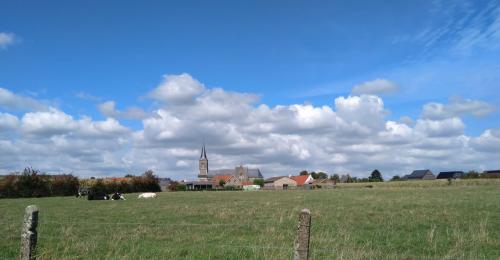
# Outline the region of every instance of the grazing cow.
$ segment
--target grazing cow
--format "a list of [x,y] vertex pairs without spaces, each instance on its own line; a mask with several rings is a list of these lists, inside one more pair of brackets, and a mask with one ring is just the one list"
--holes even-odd
[[111,200],[125,200],[125,197],[120,193],[116,192],[111,196]]
[[88,194],[88,189],[82,188],[80,188],[77,193],[76,196],[77,198],[81,198],[87,196]]
[[143,193],[138,196],[139,199],[144,198],[144,199],[151,198],[156,198],[157,194],[156,196],[156,193],[148,192],[147,193]]
[[108,195],[103,192],[89,192],[87,197],[89,201],[90,200],[108,200],[111,198]]

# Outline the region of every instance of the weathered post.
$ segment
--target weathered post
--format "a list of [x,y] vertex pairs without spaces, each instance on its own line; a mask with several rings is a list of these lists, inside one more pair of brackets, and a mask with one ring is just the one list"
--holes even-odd
[[37,241],[37,233],[38,215],[39,211],[37,205],[31,205],[26,207],[21,237],[21,245],[20,260],[32,260],[36,259],[35,253]]
[[302,209],[299,215],[299,219],[298,232],[294,247],[295,250],[294,255],[294,260],[307,260],[309,255],[310,230],[311,222],[311,215],[309,209]]

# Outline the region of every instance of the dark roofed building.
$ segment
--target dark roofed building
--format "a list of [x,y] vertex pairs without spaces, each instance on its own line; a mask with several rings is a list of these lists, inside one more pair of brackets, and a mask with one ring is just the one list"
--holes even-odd
[[487,178],[500,178],[500,170],[492,170],[488,171],[484,171],[485,174]]
[[431,180],[436,179],[436,176],[428,169],[424,169],[426,170],[414,170],[411,174],[407,175],[406,175],[404,179],[409,180]]
[[464,174],[464,172],[462,171],[448,171],[446,172],[440,172],[436,178],[437,179],[452,179],[461,178]]

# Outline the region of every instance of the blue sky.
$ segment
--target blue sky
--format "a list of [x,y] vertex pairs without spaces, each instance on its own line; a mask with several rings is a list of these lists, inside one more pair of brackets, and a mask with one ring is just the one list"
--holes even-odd
[[[397,88],[389,93],[374,93],[382,99],[387,113],[385,119],[397,121],[404,116],[416,121],[422,116],[423,106],[430,103],[448,104],[468,101],[495,108],[485,113],[463,112],[459,116],[465,126],[462,135],[479,137],[486,129],[499,129],[500,78],[500,3],[495,1],[213,1],[202,3],[198,1],[108,1],[33,1],[29,2],[3,1],[0,10],[0,31],[9,41],[0,42],[0,87],[18,95],[49,105],[77,119],[86,116],[102,121],[110,116],[98,108],[104,101],[113,101],[119,111],[134,107],[147,113],[163,107],[162,102],[151,98],[149,93],[163,83],[163,75],[179,75],[187,73],[209,90],[218,87],[230,92],[257,95],[260,99],[252,105],[264,104],[272,108],[278,105],[311,104],[316,107],[333,106],[335,98],[349,96],[354,86],[380,79],[393,83]],[[144,121],[121,117],[118,122],[134,131],[139,131],[145,127]],[[4,106],[1,111],[22,118],[30,109],[14,109]]]

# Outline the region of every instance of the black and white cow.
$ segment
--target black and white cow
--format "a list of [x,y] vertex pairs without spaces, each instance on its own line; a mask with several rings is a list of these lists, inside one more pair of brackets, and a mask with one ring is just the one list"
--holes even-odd
[[120,193],[116,192],[111,196],[111,200],[125,200],[125,197]]
[[111,198],[108,195],[103,192],[89,192],[87,196],[88,200],[108,200]]

